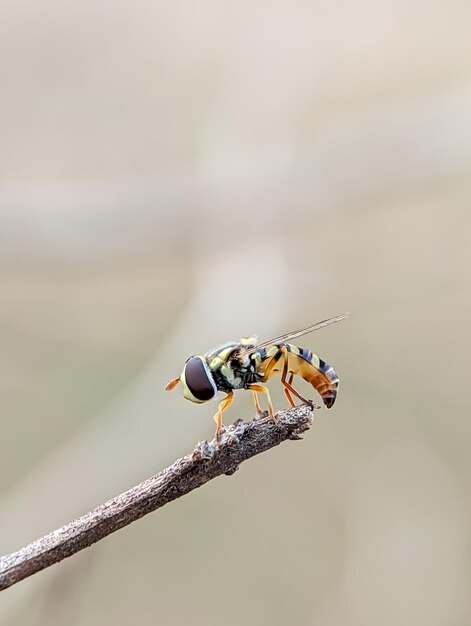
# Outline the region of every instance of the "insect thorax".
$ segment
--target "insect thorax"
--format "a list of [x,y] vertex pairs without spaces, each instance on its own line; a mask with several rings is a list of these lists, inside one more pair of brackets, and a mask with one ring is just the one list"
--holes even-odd
[[205,357],[215,381],[217,387],[220,391],[227,392],[237,389],[247,389],[251,384],[262,381],[263,375],[257,372],[257,361],[249,355],[239,358],[238,353],[243,349],[247,349],[247,344],[245,343],[232,343],[226,344],[215,350],[209,353]]

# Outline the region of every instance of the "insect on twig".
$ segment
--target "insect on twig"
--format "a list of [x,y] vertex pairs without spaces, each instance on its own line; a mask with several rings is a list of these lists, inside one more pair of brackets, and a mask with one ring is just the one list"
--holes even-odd
[[291,407],[295,406],[294,397],[305,403],[310,403],[292,386],[294,375],[300,376],[314,387],[321,397],[326,407],[331,408],[335,401],[339,384],[339,378],[332,367],[308,349],[297,347],[287,341],[320,329],[345,319],[349,313],[344,313],[309,326],[260,343],[255,336],[243,338],[238,342],[229,342],[203,355],[190,356],[187,360],[181,375],[167,384],[165,390],[173,390],[177,384],[182,383],[184,398],[197,403],[203,403],[221,396],[221,392],[227,395],[219,400],[218,410],[214,417],[217,425],[216,439],[219,443],[222,426],[222,414],[232,403],[234,390],[242,389],[251,390],[257,412],[262,413],[257,394],[262,393],[266,395],[271,418],[277,421],[269,391],[263,383],[276,374],[280,374],[284,392]]

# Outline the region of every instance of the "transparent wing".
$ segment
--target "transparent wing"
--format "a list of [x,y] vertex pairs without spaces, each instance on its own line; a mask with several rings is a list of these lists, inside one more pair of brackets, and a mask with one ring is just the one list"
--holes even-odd
[[259,343],[255,346],[246,350],[244,350],[239,354],[246,355],[254,352],[258,349],[267,347],[271,345],[282,343],[290,340],[310,333],[333,324],[338,322],[348,317],[349,313],[347,311],[346,313],[318,322],[310,326],[290,332],[272,339]]

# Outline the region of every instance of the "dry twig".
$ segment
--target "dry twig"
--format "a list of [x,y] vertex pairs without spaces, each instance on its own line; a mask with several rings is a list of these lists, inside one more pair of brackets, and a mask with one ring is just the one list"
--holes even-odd
[[303,405],[277,414],[278,424],[266,417],[249,422],[239,421],[225,429],[220,447],[216,447],[214,441],[199,443],[191,454],[179,459],[166,469],[59,529],[37,540],[18,551],[0,558],[0,590],[5,589],[33,574],[74,554],[149,513],[201,486],[210,480],[222,474],[230,475],[236,471],[242,462],[289,439],[299,439],[301,433],[309,429],[312,423],[312,407]]

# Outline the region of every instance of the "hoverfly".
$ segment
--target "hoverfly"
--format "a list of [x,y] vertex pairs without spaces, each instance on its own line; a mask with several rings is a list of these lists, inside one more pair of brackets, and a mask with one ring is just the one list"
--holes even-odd
[[340,321],[347,317],[348,313],[327,319],[302,329],[294,331],[262,343],[258,343],[256,337],[243,338],[238,342],[229,342],[203,355],[192,356],[187,359],[182,374],[167,384],[165,389],[171,391],[178,383],[182,384],[184,398],[197,403],[203,403],[221,396],[221,392],[227,394],[219,402],[217,412],[214,417],[216,424],[216,440],[219,444],[222,425],[222,414],[232,403],[234,390],[241,389],[251,390],[257,413],[262,413],[257,394],[260,392],[266,395],[270,417],[276,421],[273,405],[267,387],[263,385],[271,376],[281,373],[281,377],[284,393],[291,407],[295,406],[293,396],[305,403],[309,403],[292,385],[294,375],[300,376],[314,387],[321,397],[326,407],[331,408],[336,400],[339,379],[333,368],[310,350],[295,346],[288,341]]

